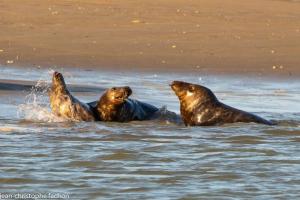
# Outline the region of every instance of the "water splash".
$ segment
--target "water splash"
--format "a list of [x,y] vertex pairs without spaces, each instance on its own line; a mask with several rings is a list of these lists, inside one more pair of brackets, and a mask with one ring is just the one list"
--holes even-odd
[[54,70],[50,69],[46,74],[48,78],[41,77],[37,82],[32,88],[30,93],[25,97],[25,101],[24,103],[19,105],[18,108],[18,117],[27,120],[31,121],[48,122],[60,122],[67,121],[64,119],[56,116],[51,112],[49,99],[48,94],[48,92],[50,88],[50,83],[49,78],[53,74]]

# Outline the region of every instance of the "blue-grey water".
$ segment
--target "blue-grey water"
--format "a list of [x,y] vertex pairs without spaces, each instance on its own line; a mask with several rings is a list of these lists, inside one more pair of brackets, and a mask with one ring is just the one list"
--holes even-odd
[[[71,122],[60,119],[51,114],[46,89],[50,82],[52,70],[15,68],[1,66],[0,72],[0,195],[20,193],[44,194],[49,193],[59,194],[70,199],[300,199],[300,79],[272,79],[261,77],[206,75],[200,72],[191,74],[136,72],[113,72],[97,70],[88,71],[77,69],[67,69],[61,70],[73,94],[81,100],[87,102],[97,100],[106,87],[129,85],[133,90],[132,97],[161,107],[166,105],[168,109],[179,113],[179,101],[168,85],[173,80],[182,80],[204,85],[212,89],[220,100],[230,105],[279,122],[277,126],[238,123],[212,127],[188,127],[163,120],[123,123],[85,122]],[[36,85],[36,89],[31,89],[31,85]]]

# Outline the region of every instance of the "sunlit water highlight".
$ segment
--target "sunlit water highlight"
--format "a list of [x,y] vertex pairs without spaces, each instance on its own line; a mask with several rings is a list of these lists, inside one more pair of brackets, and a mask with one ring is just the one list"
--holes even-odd
[[46,90],[51,80],[51,70],[10,68],[0,67],[0,79],[9,79],[20,85],[32,83],[38,87],[26,91],[19,90],[3,81],[0,86],[0,193],[27,192],[60,192],[70,194],[71,199],[224,199],[243,198],[272,199],[276,198],[295,199],[300,198],[300,153],[299,149],[300,139],[300,80],[276,80],[253,77],[208,76],[201,74],[179,74],[118,72],[73,70],[67,69],[62,71],[68,84],[76,97],[85,102],[97,100],[106,87],[129,85],[133,90],[133,97],[160,107],[167,105],[168,109],[179,113],[179,102],[168,85],[173,80],[183,80],[204,85],[212,89],[223,102],[238,108],[253,112],[266,118],[278,121],[279,126],[267,126],[255,124],[233,124],[216,127],[188,127],[164,121],[154,121],[123,123],[86,122],[76,123],[57,118],[51,114]]

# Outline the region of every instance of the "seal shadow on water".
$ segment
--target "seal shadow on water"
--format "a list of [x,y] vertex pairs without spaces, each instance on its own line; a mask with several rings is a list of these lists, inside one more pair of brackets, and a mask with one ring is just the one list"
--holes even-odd
[[172,81],[174,82],[170,85],[173,90],[179,99],[180,103],[180,108],[181,116],[186,126],[202,126],[219,125],[227,123],[243,122],[247,123],[251,122],[263,124],[268,125],[275,125],[275,123],[264,119],[256,115],[231,107],[220,102],[211,90],[203,86],[180,81]]
[[93,112],[89,105],[86,104],[80,101],[71,94],[67,88],[62,74],[57,72],[54,72],[52,78],[52,85],[49,91],[50,104],[52,112],[57,116],[77,121],[95,121],[95,117]]

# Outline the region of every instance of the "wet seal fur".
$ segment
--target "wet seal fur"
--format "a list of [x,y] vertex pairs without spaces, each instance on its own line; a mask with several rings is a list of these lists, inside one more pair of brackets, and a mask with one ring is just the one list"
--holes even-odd
[[89,103],[90,106],[94,108],[94,112],[98,114],[97,115],[98,120],[102,121],[125,122],[134,121],[149,120],[156,115],[155,114],[159,109],[152,105],[136,100],[127,98],[132,94],[131,88],[127,86],[124,87],[114,87],[109,89],[105,91],[105,93],[101,96],[99,101]]
[[51,87],[49,92],[50,104],[52,112],[56,115],[60,117],[77,121],[95,121],[95,117],[93,112],[89,105],[85,104],[86,103],[81,102],[73,96],[71,94],[68,90],[67,88],[62,74],[57,72],[53,72],[52,83],[52,87]]
[[274,125],[273,123],[260,117],[250,113],[231,107],[220,102],[211,90],[203,86],[179,81],[174,81],[170,86],[178,97],[180,102],[180,108],[181,116],[186,126],[202,126],[219,125],[227,123],[244,122],[248,123],[251,122],[264,124],[269,125]]

